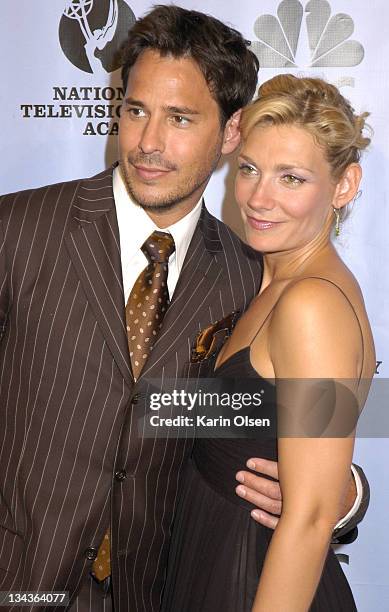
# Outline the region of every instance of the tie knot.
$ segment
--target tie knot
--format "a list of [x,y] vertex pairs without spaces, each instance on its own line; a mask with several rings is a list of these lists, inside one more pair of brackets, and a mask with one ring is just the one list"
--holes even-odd
[[175,245],[173,237],[169,233],[158,231],[154,231],[147,239],[141,247],[142,251],[151,263],[167,263],[170,256],[175,250]]

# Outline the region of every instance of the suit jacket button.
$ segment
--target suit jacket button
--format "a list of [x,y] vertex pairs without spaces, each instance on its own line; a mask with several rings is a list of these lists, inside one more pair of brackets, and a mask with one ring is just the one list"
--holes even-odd
[[127,474],[125,470],[120,470],[116,472],[114,476],[116,481],[120,482],[124,481],[127,477]]
[[85,554],[86,559],[94,561],[97,557],[98,553],[98,549],[96,548],[91,547],[86,549]]

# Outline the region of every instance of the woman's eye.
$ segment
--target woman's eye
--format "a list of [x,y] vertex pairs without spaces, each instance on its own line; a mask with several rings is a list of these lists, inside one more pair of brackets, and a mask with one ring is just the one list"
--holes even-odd
[[290,174],[282,175],[282,179],[287,185],[292,186],[296,186],[301,184],[305,182],[305,179],[303,179],[294,175]]
[[257,169],[253,166],[249,164],[244,163],[240,163],[238,167],[241,174],[248,176],[252,176],[256,174],[257,173]]

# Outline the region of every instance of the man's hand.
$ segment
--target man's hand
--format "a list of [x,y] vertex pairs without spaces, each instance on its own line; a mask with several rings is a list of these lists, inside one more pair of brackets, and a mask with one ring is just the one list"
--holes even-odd
[[[262,476],[258,476],[250,472],[242,471],[237,473],[236,478],[241,484],[236,488],[236,492],[239,496],[252,503],[256,508],[251,512],[251,516],[259,523],[272,529],[276,528],[282,508],[282,496],[280,486],[278,480],[278,463],[273,461],[257,458],[253,458],[248,460],[246,464],[249,469],[258,472]],[[345,497],[341,515],[339,519],[347,515],[355,501],[357,492],[353,475],[350,472],[350,480],[348,489]],[[270,476],[275,479],[275,483],[262,475]]]
[[247,461],[246,465],[250,469],[264,475],[270,476],[276,480],[276,483],[262,476],[257,476],[249,472],[243,471],[238,472],[236,476],[237,480],[241,483],[236,489],[237,494],[257,507],[251,512],[251,516],[259,523],[265,526],[273,529],[277,526],[282,507],[282,497],[280,487],[278,480],[278,463],[273,461],[258,458],[254,458]]

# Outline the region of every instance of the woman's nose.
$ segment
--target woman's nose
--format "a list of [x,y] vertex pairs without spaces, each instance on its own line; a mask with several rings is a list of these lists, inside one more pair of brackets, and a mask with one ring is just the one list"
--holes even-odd
[[262,179],[257,182],[254,189],[250,195],[248,202],[247,201],[248,206],[254,210],[258,210],[262,209],[269,210],[273,208],[275,201],[274,194],[274,190],[270,182],[266,180]]

